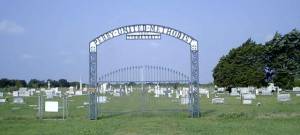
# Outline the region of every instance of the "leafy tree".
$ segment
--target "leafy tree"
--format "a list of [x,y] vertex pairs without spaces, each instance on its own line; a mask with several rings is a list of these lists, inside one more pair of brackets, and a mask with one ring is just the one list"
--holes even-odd
[[248,85],[256,86],[261,87],[259,86],[265,85],[264,81],[264,75],[263,71],[264,65],[264,49],[262,45],[260,44],[256,44],[253,40],[249,39],[244,43],[243,42],[242,46],[231,50],[228,55],[222,57],[217,65],[214,69],[213,71],[214,83],[219,86],[227,86],[231,87],[244,86],[250,86]]
[[58,84],[59,82],[59,87],[70,87],[70,86],[69,82],[65,79],[59,79]]
[[283,36],[277,32],[275,34],[272,40],[268,41],[265,45],[257,44],[253,41],[249,39],[239,47],[231,50],[228,55],[222,57],[217,65],[213,71],[214,83],[219,86],[224,86],[228,87],[235,86],[248,86],[250,85],[259,87],[265,85],[263,68],[267,66],[275,70],[275,76],[272,81],[278,86],[282,88],[289,89],[298,84],[300,76],[300,32],[295,29]]

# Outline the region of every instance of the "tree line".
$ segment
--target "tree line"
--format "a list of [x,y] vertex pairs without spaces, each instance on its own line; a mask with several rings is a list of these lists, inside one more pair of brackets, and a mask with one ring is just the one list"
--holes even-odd
[[285,89],[290,89],[295,86],[300,86],[300,33],[297,29],[293,29],[292,31],[284,35],[279,34],[281,33],[276,32],[273,38],[269,41],[264,44],[257,43],[251,39],[249,39],[240,46],[236,48],[231,49],[229,53],[221,58],[216,66],[213,70],[213,74],[214,82],[217,86],[226,87],[235,87],[254,86],[258,87],[267,86],[268,82],[266,79],[266,74],[264,70],[267,67],[273,70],[274,74],[271,80],[275,85]]
[[[47,88],[48,86],[48,80],[50,83],[51,87],[68,87],[72,86],[74,87],[78,86],[79,88],[80,83],[76,81],[72,82],[70,82],[65,79],[53,80],[51,79],[45,80],[31,79],[30,81],[26,82],[25,80],[21,80],[11,79],[2,78],[1,80],[0,78],[0,88],[18,88],[22,87],[37,88]],[[85,85],[84,83],[83,86]]]

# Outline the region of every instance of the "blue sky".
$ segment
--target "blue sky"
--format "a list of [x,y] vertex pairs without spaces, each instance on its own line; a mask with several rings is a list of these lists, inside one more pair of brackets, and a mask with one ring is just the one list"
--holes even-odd
[[[126,25],[143,23],[165,25],[180,30],[196,38],[199,42],[200,51],[199,55],[200,59],[200,82],[205,83],[213,81],[212,72],[220,57],[227,54],[231,48],[237,47],[250,37],[259,43],[263,43],[271,38],[273,34],[277,31],[284,34],[290,31],[294,28],[300,29],[300,0],[228,0],[224,1],[220,0],[127,0],[99,0],[95,1],[57,0],[1,0],[0,5],[0,78],[21,79],[28,80],[32,78],[43,79],[54,79],[65,78],[71,81],[79,80],[80,75],[86,83],[88,80],[88,43],[97,36],[114,28]],[[99,75],[121,67],[133,65],[157,65],[170,67],[188,74],[190,68],[189,49],[186,44],[176,39],[170,37],[162,36],[162,40],[139,41],[126,41],[124,36],[113,39],[98,47],[98,65]]]

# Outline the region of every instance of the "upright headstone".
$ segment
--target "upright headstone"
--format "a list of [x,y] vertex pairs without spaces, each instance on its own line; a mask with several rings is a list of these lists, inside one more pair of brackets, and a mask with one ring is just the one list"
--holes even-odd
[[50,81],[48,81],[48,89],[50,89]]
[[98,96],[97,99],[97,103],[101,103],[100,104],[108,102],[107,101],[107,97],[105,96]]
[[248,99],[244,100],[243,99],[243,104],[252,104],[252,100],[246,100]]
[[3,92],[0,92],[0,97],[3,97],[4,96]]
[[13,98],[13,103],[18,104],[20,104],[24,103],[24,99],[21,97],[17,97]]
[[294,87],[293,90],[293,92],[300,92],[300,87]]
[[45,112],[58,112],[58,102],[56,101],[45,101]]
[[254,94],[244,94],[243,97],[244,100],[252,100],[256,99],[256,95]]
[[83,95],[82,90],[77,90],[79,91],[75,91],[75,95],[79,96],[82,95]]
[[280,102],[284,102],[292,100],[291,99],[290,94],[280,94],[278,95],[277,96],[277,100]]
[[18,97],[19,96],[19,92],[17,91],[13,91],[13,97]]
[[0,98],[0,103],[5,103],[7,101],[4,99]]
[[231,91],[230,96],[239,96],[241,94],[238,93],[238,89],[236,88],[231,88]]
[[218,87],[217,92],[225,92],[225,88],[223,87],[219,88]]
[[212,100],[212,104],[224,104],[224,98],[213,98]]

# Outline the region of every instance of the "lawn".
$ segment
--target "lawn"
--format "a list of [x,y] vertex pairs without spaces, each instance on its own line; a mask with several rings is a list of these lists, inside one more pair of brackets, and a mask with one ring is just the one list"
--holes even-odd
[[[143,99],[140,93],[136,91],[130,95],[118,97],[109,96],[109,102],[101,105],[101,117],[97,120],[92,121],[88,120],[87,107],[82,104],[88,100],[86,96],[75,96],[69,99],[69,117],[65,120],[40,120],[36,118],[37,114],[36,106],[37,102],[37,97],[30,97],[25,99],[26,104],[19,105],[8,103],[4,104],[0,104],[0,135],[43,135],[64,134],[69,135],[84,134],[89,135],[98,134],[110,135],[108,134],[119,135],[138,135],[142,134],[157,135],[172,135],[176,134],[181,135],[204,134],[241,135],[245,134],[252,135],[262,134],[281,135],[300,135],[300,97],[292,96],[292,101],[283,103],[278,103],[275,96],[258,96],[252,105],[242,105],[240,101],[234,97],[224,95],[225,99],[225,104],[216,105],[211,103],[211,99],[205,97],[201,97],[201,105],[200,103],[202,118],[188,118],[187,105],[180,105],[178,99],[163,97],[155,98],[150,94],[146,94]],[[261,107],[255,104],[260,101]],[[61,117],[61,113],[56,115]]]

